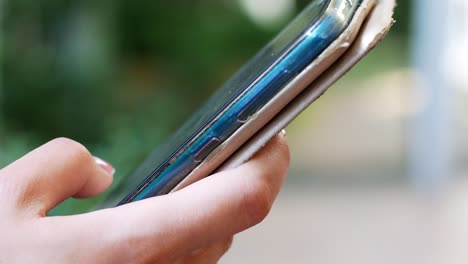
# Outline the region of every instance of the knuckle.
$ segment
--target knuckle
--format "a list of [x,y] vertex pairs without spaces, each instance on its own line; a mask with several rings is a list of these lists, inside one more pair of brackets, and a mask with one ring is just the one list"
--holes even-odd
[[249,221],[249,225],[253,226],[254,225],[258,224],[264,220],[270,212],[274,198],[270,187],[265,183],[261,182],[256,184],[251,184],[249,191],[246,192],[243,200],[245,211],[248,215]]
[[73,140],[66,138],[59,138],[52,140],[52,142],[51,143],[56,145],[60,148],[61,148],[64,156],[68,159],[75,164],[79,166],[88,162],[92,161],[92,157],[89,151],[81,144]]
[[234,240],[234,237],[229,237],[229,238],[224,241],[223,240],[222,248],[222,252],[225,253],[231,248]]

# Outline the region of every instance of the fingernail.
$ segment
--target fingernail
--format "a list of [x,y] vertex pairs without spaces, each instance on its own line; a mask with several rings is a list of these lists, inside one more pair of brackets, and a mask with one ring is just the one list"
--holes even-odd
[[97,157],[94,157],[96,164],[109,174],[112,175],[114,175],[115,171],[115,168],[109,163]]
[[281,136],[286,137],[287,137],[287,134],[285,129],[283,129],[280,133]]

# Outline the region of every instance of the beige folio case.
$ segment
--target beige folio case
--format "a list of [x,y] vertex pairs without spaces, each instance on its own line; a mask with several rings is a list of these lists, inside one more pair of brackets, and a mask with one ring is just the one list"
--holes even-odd
[[341,36],[323,53],[284,89],[284,94],[280,94],[272,100],[233,135],[207,157],[205,161],[186,177],[173,191],[178,190],[217,171],[225,170],[238,166],[247,161],[271,139],[275,136],[311,104],[316,100],[330,87],[375,47],[387,34],[394,22],[393,13],[396,4],[395,0],[364,0],[350,24]]

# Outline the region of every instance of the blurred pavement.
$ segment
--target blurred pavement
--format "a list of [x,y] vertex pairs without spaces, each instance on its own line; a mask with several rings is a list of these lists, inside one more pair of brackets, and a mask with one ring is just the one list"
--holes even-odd
[[437,198],[414,193],[403,187],[386,187],[355,189],[330,189],[287,187],[280,197],[271,214],[266,221],[257,227],[238,236],[231,250],[221,263],[225,264],[244,263],[281,263],[354,264],[398,264],[451,264],[466,263],[468,259],[468,195],[468,181],[447,190]]

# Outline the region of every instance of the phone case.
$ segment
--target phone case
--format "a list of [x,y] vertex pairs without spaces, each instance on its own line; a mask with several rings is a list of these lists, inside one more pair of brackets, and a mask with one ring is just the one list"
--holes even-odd
[[284,94],[279,96],[279,100],[273,99],[268,105],[249,121],[247,125],[240,129],[207,157],[205,161],[178,185],[171,192],[177,191],[215,172],[233,168],[245,163],[271,139],[276,135],[304,110],[317,99],[332,85],[345,74],[380,42],[387,34],[394,22],[393,13],[396,4],[395,0],[364,0],[351,23],[342,35],[316,60],[310,65],[294,80],[285,89]]
[[[171,192],[179,190],[209,175],[214,171],[221,166],[245,144],[267,125],[283,110],[296,98],[312,83],[323,74],[330,67],[349,49],[352,42],[354,42],[363,25],[365,20],[369,15],[376,3],[376,0],[363,0],[350,23],[342,34],[329,46],[309,65],[260,110],[253,116],[229,138],[222,143],[219,147],[209,154],[209,156],[180,183]],[[251,151],[255,152],[260,148],[262,144],[254,147]],[[247,157],[244,161],[252,156],[245,153]]]
[[330,87],[345,74],[377,45],[386,35],[394,23],[393,15],[396,4],[395,0],[378,0],[375,5],[366,18],[366,20],[352,43],[348,43],[351,45],[343,54],[298,96],[290,103],[265,126],[252,137],[215,171],[220,171],[236,167],[247,161],[269,141],[283,129],[303,111],[311,104],[319,98]]

